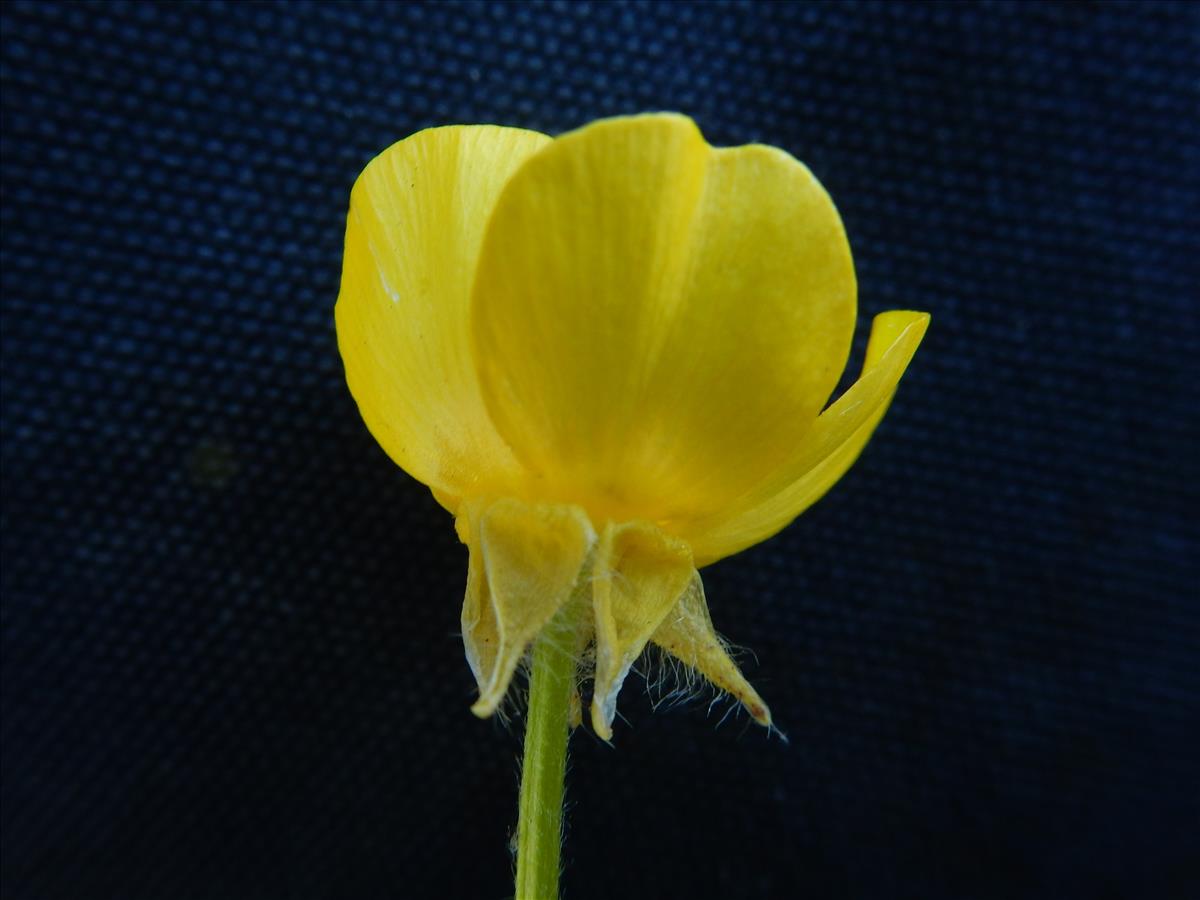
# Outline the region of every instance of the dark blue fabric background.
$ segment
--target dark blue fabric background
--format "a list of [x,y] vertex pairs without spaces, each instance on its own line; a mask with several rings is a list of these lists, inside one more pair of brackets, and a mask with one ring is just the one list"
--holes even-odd
[[472,683],[456,632],[467,559],[448,518],[370,439],[344,385],[332,324],[349,187],[367,160],[393,141],[432,123],[495,122],[558,132],[608,114],[667,108],[691,113],[714,143],[770,142],[806,160],[838,200],[857,256],[862,310],[857,353],[873,313],[898,306],[931,310],[933,326],[877,438],[845,480],[804,518],[772,541],[705,571],[717,627],[758,655],[745,663],[791,740],[788,746],[702,702],[654,714],[639,679],[627,685],[613,749],[582,733],[573,741],[566,898],[1147,898],[1200,896],[1200,604],[1197,587],[1200,144],[1200,6],[1148,4],[824,5],[761,4],[97,5],[22,2],[3,7],[2,633],[2,887],[4,898],[499,898],[511,891],[508,841],[514,820],[519,731],[471,717]]

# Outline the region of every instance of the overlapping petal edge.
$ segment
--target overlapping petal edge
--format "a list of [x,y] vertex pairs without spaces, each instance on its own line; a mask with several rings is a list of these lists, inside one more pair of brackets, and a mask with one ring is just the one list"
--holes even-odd
[[585,596],[593,611],[576,648],[594,647],[593,729],[609,739],[619,687],[645,646],[652,642],[739,700],[757,722],[771,724],[768,707],[744,678],[713,628],[697,568],[766,539],[820,498],[853,463],[883,416],[929,322],[925,313],[894,310],[875,318],[861,377],[847,392],[821,412],[848,356],[856,303],[853,267],[841,220],[824,189],[801,163],[767,146],[712,149],[685,116],[657,114],[604,120],[558,138],[496,126],[455,126],[425,130],[390,147],[363,171],[352,194],[336,329],[351,391],[371,432],[396,462],[428,486],[451,513],[470,554],[462,625],[467,658],[479,685],[478,715],[495,712],[528,645],[571,597]]

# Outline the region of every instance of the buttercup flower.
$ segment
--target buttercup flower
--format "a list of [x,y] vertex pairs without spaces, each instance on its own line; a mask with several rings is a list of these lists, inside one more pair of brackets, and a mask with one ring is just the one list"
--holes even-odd
[[478,715],[496,710],[526,649],[580,586],[592,608],[578,634],[579,647],[594,646],[593,729],[609,739],[620,684],[650,641],[738,699],[759,723],[771,724],[767,706],[742,675],[712,627],[698,568],[771,537],[825,493],[855,460],[880,420],[928,325],[927,314],[896,310],[875,318],[862,375],[836,402],[824,409],[847,361],[856,314],[856,280],[845,232],[831,199],[807,168],[782,150],[760,145],[713,149],[686,116],[657,114],[603,120],[559,137],[495,126],[455,126],[425,130],[392,146],[369,164],[353,188],[336,324],[349,385],[369,429],[395,462],[428,487],[451,514],[470,554],[462,626],[467,658],[479,684]]

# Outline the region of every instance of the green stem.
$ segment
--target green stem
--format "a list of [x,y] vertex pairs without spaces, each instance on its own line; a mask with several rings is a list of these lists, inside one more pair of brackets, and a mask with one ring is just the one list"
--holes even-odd
[[571,700],[576,684],[579,625],[586,606],[574,596],[550,622],[536,641],[533,648],[519,806],[516,878],[516,900],[558,900],[562,830],[564,783]]

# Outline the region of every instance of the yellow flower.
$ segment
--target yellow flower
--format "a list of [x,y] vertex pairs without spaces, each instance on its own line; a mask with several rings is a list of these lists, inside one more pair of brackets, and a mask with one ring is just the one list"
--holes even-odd
[[780,149],[759,145],[713,149],[686,116],[653,114],[599,121],[558,138],[496,126],[455,126],[425,130],[393,145],[367,166],[352,191],[336,324],[348,382],[368,428],[395,462],[427,486],[450,513],[470,554],[462,626],[467,657],[481,690],[473,711],[482,716],[494,712],[528,646],[580,584],[590,587],[593,615],[580,641],[594,643],[593,728],[608,739],[620,684],[648,642],[653,642],[738,699],[756,720],[769,725],[770,715],[713,630],[697,568],[744,549],[779,531],[828,490],[854,461],[880,420],[928,324],[927,314],[895,310],[875,318],[861,378],[822,413],[847,361],[856,314],[856,278],[842,223],[827,193],[805,166]]

